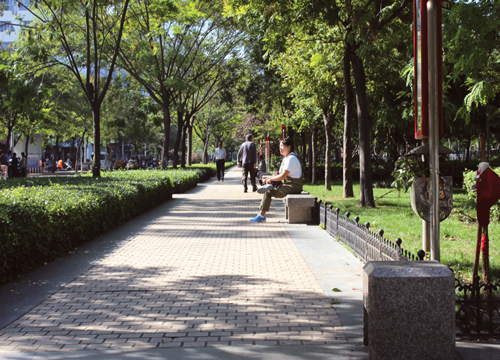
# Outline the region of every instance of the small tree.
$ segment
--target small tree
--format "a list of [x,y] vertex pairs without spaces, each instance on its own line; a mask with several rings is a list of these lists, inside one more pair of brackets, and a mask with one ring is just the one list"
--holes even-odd
[[100,163],[99,159],[101,136],[101,124],[100,113],[102,103],[108,91],[114,70],[123,33],[130,0],[119,1],[113,0],[109,1],[87,0],[79,2],[68,2],[61,0],[39,0],[27,9],[34,16],[29,28],[22,30],[20,47],[23,51],[25,56],[30,57],[36,65],[32,71],[36,72],[43,71],[52,66],[62,66],[68,69],[74,75],[86,97],[92,111],[94,135],[93,137],[95,158],[93,162],[93,177],[100,177]]

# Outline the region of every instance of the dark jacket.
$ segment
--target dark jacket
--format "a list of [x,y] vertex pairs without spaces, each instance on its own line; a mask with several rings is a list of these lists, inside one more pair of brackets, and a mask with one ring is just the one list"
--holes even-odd
[[1,156],[0,159],[0,165],[6,165],[8,166],[9,164],[7,158],[5,156]]
[[19,161],[18,161],[17,157],[12,157],[10,161],[10,165],[12,166],[13,171],[17,171],[18,165],[19,165]]
[[239,150],[237,158],[239,160],[237,161],[242,163],[242,165],[252,163],[256,163],[257,157],[256,152],[256,148],[255,144],[251,141],[245,141],[241,146]]

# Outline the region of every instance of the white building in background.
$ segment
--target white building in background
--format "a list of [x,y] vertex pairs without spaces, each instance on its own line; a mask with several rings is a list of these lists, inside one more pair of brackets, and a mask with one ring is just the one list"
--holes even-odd
[[31,13],[24,8],[29,6],[31,0],[0,0],[0,6],[5,9],[0,17],[0,38],[1,46],[4,47],[8,46],[17,40],[20,28],[21,21],[23,21],[27,26],[33,17]]
[[[39,173],[43,172],[42,163],[42,147],[43,135],[37,134],[30,139],[30,143],[28,144],[27,163],[29,173]],[[14,153],[15,151],[17,157],[21,159],[21,153],[25,151],[26,139],[22,138],[24,139],[20,139],[14,148]]]

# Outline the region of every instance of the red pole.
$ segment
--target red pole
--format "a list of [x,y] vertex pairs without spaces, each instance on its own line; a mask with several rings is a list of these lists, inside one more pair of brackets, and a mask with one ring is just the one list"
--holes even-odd
[[266,138],[266,158],[270,158],[270,138],[269,133]]

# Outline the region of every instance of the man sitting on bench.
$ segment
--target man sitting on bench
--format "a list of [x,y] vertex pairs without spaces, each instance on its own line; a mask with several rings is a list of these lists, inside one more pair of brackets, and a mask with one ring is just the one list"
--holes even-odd
[[[303,185],[302,170],[300,162],[292,151],[293,147],[292,139],[288,137],[280,141],[280,152],[282,156],[284,156],[278,175],[274,175],[263,180],[264,185],[257,190],[258,193],[264,194],[260,206],[260,211],[258,215],[250,220],[252,222],[265,222],[266,220],[265,214],[269,210],[272,198],[283,198],[290,194],[301,194]],[[282,182],[281,186],[277,189],[271,184],[274,182]]]

